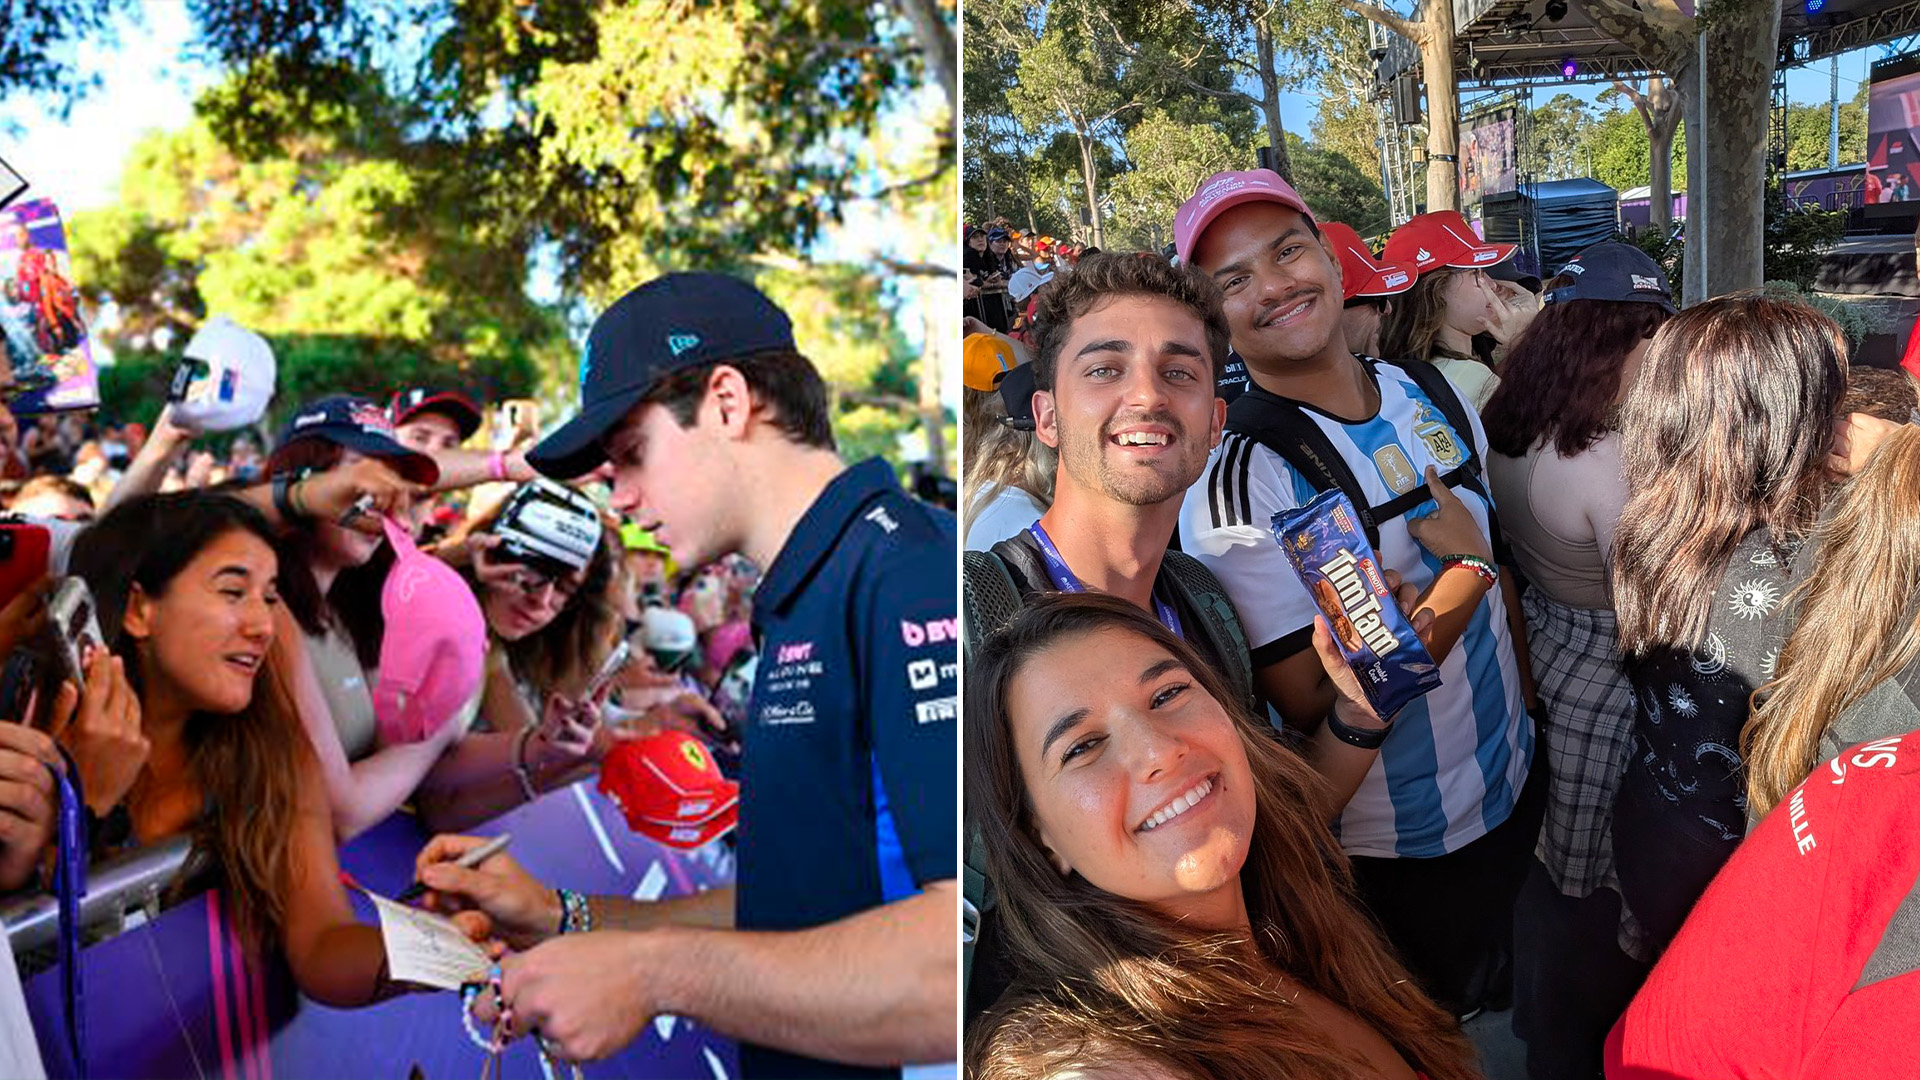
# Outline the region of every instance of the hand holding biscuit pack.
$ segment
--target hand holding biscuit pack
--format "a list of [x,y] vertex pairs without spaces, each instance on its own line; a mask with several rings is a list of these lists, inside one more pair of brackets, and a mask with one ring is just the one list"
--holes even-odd
[[1382,718],[1390,718],[1401,708],[1441,684],[1439,668],[1395,602],[1350,500],[1337,489],[1322,493],[1303,506],[1274,514],[1270,526],[1304,586],[1326,617],[1336,645],[1357,677],[1370,704]]

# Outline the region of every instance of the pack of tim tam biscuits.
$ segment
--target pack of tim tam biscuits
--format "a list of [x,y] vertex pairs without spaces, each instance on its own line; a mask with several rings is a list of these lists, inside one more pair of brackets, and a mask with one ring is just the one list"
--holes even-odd
[[1336,645],[1357,677],[1367,697],[1380,716],[1390,719],[1399,709],[1442,683],[1437,665],[1391,596],[1382,570],[1351,501],[1338,489],[1320,494],[1301,507],[1274,514],[1270,526],[1304,586],[1328,621]]

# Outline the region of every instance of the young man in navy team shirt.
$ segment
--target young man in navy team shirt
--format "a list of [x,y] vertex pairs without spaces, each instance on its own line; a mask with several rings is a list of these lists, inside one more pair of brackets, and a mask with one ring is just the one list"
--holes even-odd
[[601,896],[590,899],[593,932],[559,935],[560,900],[503,855],[470,872],[446,863],[479,841],[440,837],[423,854],[422,881],[452,902],[479,908],[508,939],[538,944],[503,960],[504,992],[518,1034],[535,1028],[562,1057],[587,1060],[619,1050],[657,1014],[685,1015],[741,1040],[743,1076],[898,1076],[900,1063],[953,1061],[957,963],[955,531],[951,517],[905,495],[890,467],[877,459],[848,468],[835,453],[823,382],[794,346],[788,317],[752,286],[718,274],[671,274],[622,297],[596,321],[582,365],[582,412],[527,455],[531,464],[554,478],[576,478],[611,460],[616,476],[613,506],[638,518],[688,566],[740,551],[766,570],[753,602],[762,658],[745,728],[736,888],[652,904]]

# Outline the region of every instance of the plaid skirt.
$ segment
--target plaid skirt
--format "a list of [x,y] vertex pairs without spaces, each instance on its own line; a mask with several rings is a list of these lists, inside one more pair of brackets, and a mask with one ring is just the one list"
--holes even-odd
[[1603,886],[1613,885],[1611,831],[1612,810],[1631,751],[1634,705],[1630,686],[1620,664],[1614,611],[1573,608],[1550,599],[1537,588],[1526,590],[1523,600],[1534,677],[1549,718],[1542,731],[1549,759],[1550,781],[1549,803],[1537,854],[1562,894],[1582,898]]
[[[1541,731],[1549,762],[1549,800],[1536,854],[1556,888],[1567,897],[1583,898],[1604,887],[1620,893],[1612,852],[1611,826],[1614,806],[1630,757],[1635,710],[1630,685],[1620,663],[1615,612],[1571,607],[1552,600],[1534,587],[1522,596],[1533,675],[1548,718]],[[1623,901],[1618,941],[1623,951],[1639,959],[1650,959],[1649,942]]]

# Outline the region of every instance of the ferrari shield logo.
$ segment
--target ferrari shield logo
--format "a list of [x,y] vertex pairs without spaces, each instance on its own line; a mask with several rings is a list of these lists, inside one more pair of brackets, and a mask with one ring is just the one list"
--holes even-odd
[[1396,445],[1388,445],[1376,451],[1372,456],[1384,482],[1395,494],[1403,494],[1413,489],[1420,482],[1418,475],[1404,452]]
[[1444,469],[1451,469],[1459,465],[1465,460],[1466,454],[1452,432],[1445,424],[1435,421],[1430,421],[1416,426],[1415,433],[1426,446],[1438,464]]

